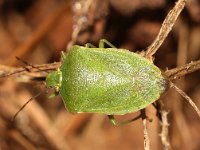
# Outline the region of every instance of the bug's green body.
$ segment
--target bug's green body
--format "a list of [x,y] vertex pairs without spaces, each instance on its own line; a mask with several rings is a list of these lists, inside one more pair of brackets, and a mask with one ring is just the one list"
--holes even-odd
[[62,64],[60,72],[62,73],[62,78],[60,89],[60,94],[63,100],[66,107],[70,112],[75,113],[89,112],[90,113],[103,113],[109,115],[116,115],[129,113],[137,111],[145,107],[153,102],[158,99],[165,89],[165,80],[160,71],[155,65],[146,59],[139,55],[128,51],[123,49],[109,48],[90,48],[78,46],[73,46],[65,57]]

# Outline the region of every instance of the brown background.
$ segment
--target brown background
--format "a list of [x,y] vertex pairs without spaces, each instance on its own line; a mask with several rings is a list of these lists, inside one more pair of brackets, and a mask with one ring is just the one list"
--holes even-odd
[[[132,51],[141,51],[151,44],[158,33],[162,23],[166,15],[173,6],[175,1],[171,0],[121,0],[117,1],[113,0],[104,1],[98,0],[93,0],[91,7],[87,12],[85,18],[82,13],[78,8],[80,4],[69,0],[0,0],[0,64],[7,66],[23,66],[22,62],[16,61],[15,56],[19,57],[31,64],[41,64],[59,61],[61,51],[65,51],[67,44],[71,41],[71,36],[77,26],[73,26],[73,21],[77,22],[81,19],[86,19],[82,26],[78,26],[81,30],[74,43],[82,45],[88,42],[98,46],[99,39],[105,38],[119,48],[125,48]],[[45,88],[37,82],[31,83],[20,83],[8,76],[7,78],[0,79],[0,149],[5,150],[23,150],[27,149],[31,150],[58,149],[65,150],[69,149],[76,150],[138,150],[143,149],[143,128],[141,119],[126,126],[120,127],[113,127],[105,115],[101,114],[82,114],[74,115],[67,112],[59,96],[52,100],[48,100],[48,96],[44,94],[37,98],[26,107],[19,115],[14,122],[10,121],[15,112],[29,99],[39,92]],[[200,2],[197,0],[190,0],[181,14],[172,31],[155,56],[155,64],[163,70],[170,69],[199,59],[200,55]],[[200,150],[200,120],[195,112],[188,103],[181,98],[174,89],[170,89],[162,100],[169,111],[169,135],[172,148],[176,150]],[[189,95],[200,108],[200,71],[195,72],[177,80],[176,84]],[[161,131],[160,121],[156,118],[156,110],[150,105],[147,111],[148,117],[152,118],[154,122],[148,123],[148,128],[151,145],[152,150],[163,149],[159,135]],[[138,114],[134,113],[132,114],[118,117],[119,120],[123,120]]]

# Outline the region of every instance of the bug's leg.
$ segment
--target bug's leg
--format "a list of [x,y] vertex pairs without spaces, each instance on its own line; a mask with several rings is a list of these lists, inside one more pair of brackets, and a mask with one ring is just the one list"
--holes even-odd
[[51,99],[57,96],[58,94],[59,96],[59,92],[55,91],[55,92],[49,95],[48,98],[49,99]]
[[163,106],[161,108],[161,103],[157,101],[151,104],[153,105],[153,106],[156,110],[156,115],[160,121],[162,121],[162,117],[161,110],[163,110],[163,107],[162,109]]
[[55,89],[55,91],[48,96],[48,99],[51,99],[57,96],[58,94],[59,96],[59,90],[60,92],[59,86],[56,86]]
[[113,115],[108,115],[108,117],[111,122],[114,126],[122,126],[130,123],[142,117],[141,114],[137,116],[136,117],[129,120],[128,120],[121,122],[117,122],[117,121]]
[[85,46],[87,48],[96,48],[93,44],[89,43],[86,43]]
[[65,53],[62,51],[61,52],[61,59],[63,62],[66,57]]
[[101,39],[99,43],[99,48],[104,48],[104,45],[105,43],[112,48],[117,48],[115,46],[105,39]]

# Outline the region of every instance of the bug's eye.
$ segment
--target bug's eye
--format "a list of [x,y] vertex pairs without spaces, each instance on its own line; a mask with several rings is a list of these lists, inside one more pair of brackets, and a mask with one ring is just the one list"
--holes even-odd
[[46,81],[47,87],[56,88],[60,87],[61,85],[62,76],[61,71],[54,71],[50,73],[49,73],[46,78]]

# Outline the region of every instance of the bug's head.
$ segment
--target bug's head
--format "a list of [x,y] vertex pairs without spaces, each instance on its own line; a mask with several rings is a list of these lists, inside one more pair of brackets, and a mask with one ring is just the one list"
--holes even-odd
[[61,88],[62,74],[62,73],[59,69],[58,71],[54,71],[48,74],[46,78],[46,83],[47,87],[54,88],[55,88],[55,89],[58,93],[60,86]]

